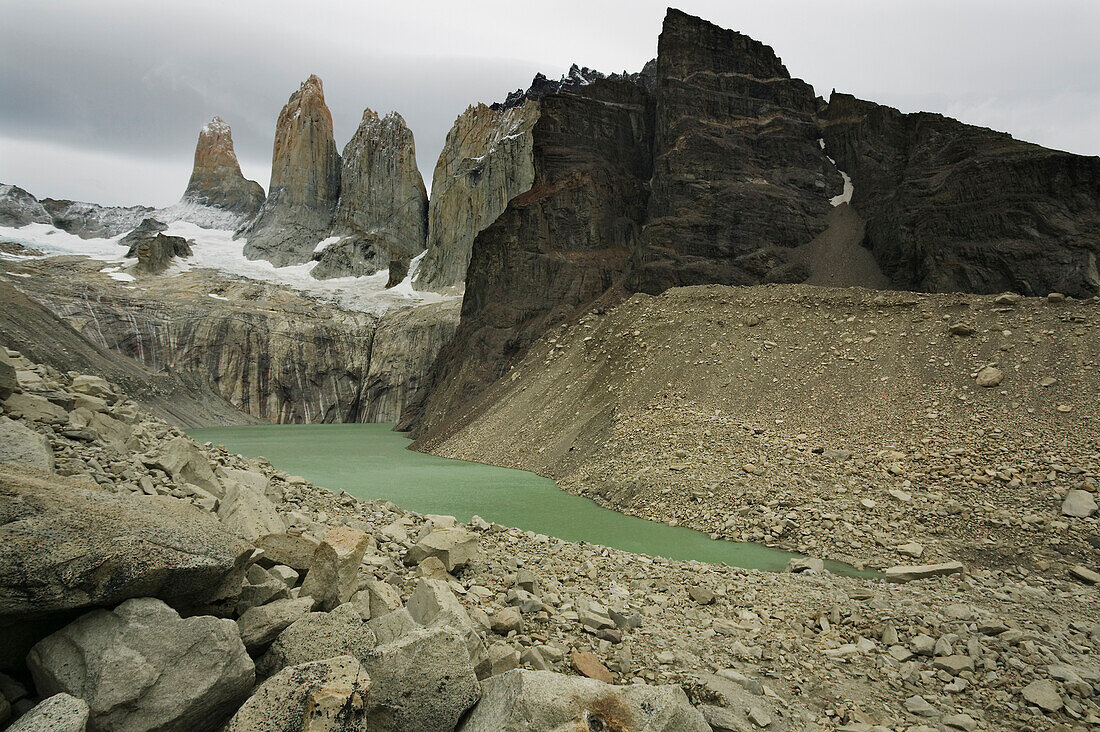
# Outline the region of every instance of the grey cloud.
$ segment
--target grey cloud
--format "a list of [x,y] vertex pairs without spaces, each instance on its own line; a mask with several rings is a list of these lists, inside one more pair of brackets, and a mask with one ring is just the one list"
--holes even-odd
[[[165,205],[180,195],[198,128],[215,113],[230,122],[244,171],[266,186],[274,122],[287,97],[310,72],[323,78],[339,146],[351,136],[364,108],[401,111],[415,134],[419,164],[427,181],[452,119],[472,102],[496,100],[527,83],[536,71],[560,75],[572,61],[609,71],[635,70],[654,55],[665,3],[643,0],[627,4],[597,1],[530,4],[429,0],[404,4],[337,1],[318,3],[249,0],[146,3],[135,0],[94,3],[65,0],[51,3],[3,3],[0,14],[0,180],[24,185],[37,194],[74,196],[114,203],[133,203],[134,192],[148,191],[139,202]],[[1100,22],[1100,4],[1085,0],[1041,4],[1019,0],[926,1],[919,4],[856,0],[788,0],[764,3],[687,0],[679,6],[773,45],[790,69],[826,96],[832,87],[906,109],[939,111],[1044,144],[1085,154],[1099,154],[1100,56],[1092,37]],[[149,177],[144,187],[119,179],[140,169]],[[34,158],[28,151],[47,147],[55,153]]]

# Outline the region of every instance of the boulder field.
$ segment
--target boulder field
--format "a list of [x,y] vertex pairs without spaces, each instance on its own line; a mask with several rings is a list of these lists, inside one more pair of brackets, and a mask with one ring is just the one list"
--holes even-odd
[[[361,501],[276,470],[263,458],[243,458],[217,446],[196,444],[172,426],[140,409],[113,384],[92,375],[59,372],[5,349],[0,365],[5,424],[14,425],[0,470],[1,616],[7,643],[0,664],[0,715],[22,730],[540,730],[591,729],[645,731],[1039,729],[1098,722],[1100,623],[1094,585],[1100,578],[1086,562],[1063,574],[987,569],[964,562],[898,565],[882,579],[834,576],[811,557],[778,574],[643,556],[507,528],[483,520],[417,515],[385,501]],[[1095,504],[1067,495],[1066,515],[1088,512]]]

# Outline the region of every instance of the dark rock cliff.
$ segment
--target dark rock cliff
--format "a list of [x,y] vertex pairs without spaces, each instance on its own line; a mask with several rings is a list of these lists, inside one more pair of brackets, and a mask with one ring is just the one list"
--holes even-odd
[[534,181],[529,191],[513,198],[501,216],[475,238],[458,331],[436,360],[430,379],[426,403],[418,403],[404,415],[402,425],[415,421],[423,409],[425,430],[452,418],[463,403],[504,373],[512,359],[551,326],[586,308],[613,285],[638,241],[647,202],[647,183],[651,167],[649,154],[652,125],[652,101],[642,87],[628,80],[604,79],[544,97],[533,131]]
[[984,293],[1014,291],[1028,295],[1043,295],[1056,290],[1079,298],[1100,294],[1097,259],[1100,254],[1100,159],[1056,151],[1013,139],[1009,135],[928,113],[909,114],[844,94],[833,94],[820,119],[827,150],[854,183],[852,205],[866,220],[866,244],[898,288],[938,292],[957,291]]
[[796,282],[805,279],[806,273],[789,265],[789,249],[806,243],[825,228],[825,219],[831,209],[827,192],[840,193],[842,180],[820,148],[814,114],[818,105],[811,85],[792,77],[771,48],[748,37],[674,10],[668,11],[658,45],[652,189],[646,226],[628,278],[628,289],[656,294],[669,287],[708,283],[755,284],[764,281]]

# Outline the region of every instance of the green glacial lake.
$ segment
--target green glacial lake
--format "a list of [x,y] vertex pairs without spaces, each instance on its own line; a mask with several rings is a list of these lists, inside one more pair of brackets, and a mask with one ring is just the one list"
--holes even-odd
[[[194,429],[189,434],[198,441],[219,444],[245,456],[264,456],[280,470],[307,478],[317,485],[365,499],[385,499],[414,512],[451,515],[464,522],[476,514],[489,521],[575,541],[582,541],[638,553],[682,560],[692,560],[780,572],[795,554],[759,545],[713,540],[701,532],[629,516],[601,507],[591,500],[559,490],[553,481],[529,472],[437,457],[408,450],[410,440],[387,424],[326,424],[322,425],[267,425]],[[856,573],[850,567],[831,563],[829,570],[847,574]]]

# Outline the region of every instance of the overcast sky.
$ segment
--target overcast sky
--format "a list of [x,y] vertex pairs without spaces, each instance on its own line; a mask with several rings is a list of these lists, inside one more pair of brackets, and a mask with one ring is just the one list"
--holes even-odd
[[[607,71],[638,70],[654,53],[666,2],[593,0],[531,3],[442,0],[371,1],[191,0],[38,1],[0,0],[0,182],[17,184],[38,195],[120,204],[168,205],[178,199],[186,185],[198,130],[213,114],[229,122],[244,173],[267,187],[275,119],[288,96],[310,72],[321,76],[341,150],[366,108],[400,111],[415,133],[419,165],[428,185],[435,160],[452,121],[469,103],[495,101],[529,82],[536,70],[558,77],[574,62]],[[1100,3],[1096,0],[750,0],[684,0],[676,6],[772,45],[791,71],[826,97],[832,88],[910,111],[937,111],[1052,147],[1090,155],[1100,155]]]

